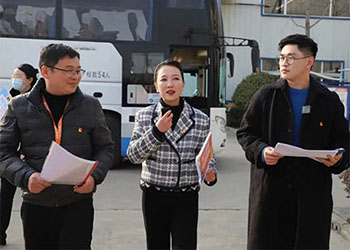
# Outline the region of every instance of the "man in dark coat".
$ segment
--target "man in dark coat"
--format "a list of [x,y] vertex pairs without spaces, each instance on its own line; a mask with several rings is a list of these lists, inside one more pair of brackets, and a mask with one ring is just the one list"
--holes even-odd
[[[92,194],[98,184],[103,181],[113,161],[113,143],[110,132],[107,126],[101,106],[98,100],[82,93],[78,86],[84,71],[80,67],[79,53],[70,47],[62,44],[50,44],[42,49],[39,64],[43,78],[36,84],[31,92],[14,98],[10,102],[7,110],[0,123],[0,175],[16,186],[23,188],[23,200],[21,211],[26,249],[90,249],[92,236],[94,212]],[[52,140],[54,141],[76,156],[100,162],[85,182],[78,186],[69,185],[53,184],[43,179],[40,173]],[[18,148],[23,158],[17,154]]]
[[[344,108],[336,93],[330,91],[310,76],[310,71],[314,62],[317,51],[317,44],[307,36],[297,34],[283,38],[279,44],[280,55],[279,60],[281,79],[274,83],[263,87],[256,94],[252,100],[237,132],[237,138],[245,152],[247,158],[251,163],[251,177],[249,201],[248,249],[329,249],[330,227],[333,203],[332,198],[332,174],[338,174],[348,167],[349,157],[349,135],[347,122],[344,116]],[[307,149],[327,150],[331,149],[344,148],[345,152],[333,156],[327,155],[327,158],[320,158],[316,160],[309,158],[283,156],[275,151],[274,146],[279,142],[290,144]]]

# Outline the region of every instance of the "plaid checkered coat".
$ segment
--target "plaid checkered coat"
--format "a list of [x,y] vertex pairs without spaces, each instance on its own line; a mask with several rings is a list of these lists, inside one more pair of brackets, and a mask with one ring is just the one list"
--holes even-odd
[[[209,120],[208,116],[184,102],[184,107],[174,130],[170,129],[165,133],[165,139],[162,143],[152,134],[152,128],[158,121],[160,112],[163,107],[160,103],[149,106],[137,112],[135,122],[133,133],[127,154],[131,162],[138,164],[142,162],[142,168],[141,179],[146,183],[158,186],[174,188],[175,187],[183,187],[198,183],[198,175],[195,163],[195,157],[199,152],[209,132]],[[210,163],[210,167],[215,168],[216,164],[214,156]]]

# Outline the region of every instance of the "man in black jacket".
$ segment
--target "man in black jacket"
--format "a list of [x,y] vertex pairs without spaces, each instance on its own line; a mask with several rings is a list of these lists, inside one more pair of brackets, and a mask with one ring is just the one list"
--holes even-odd
[[[336,93],[330,91],[310,76],[310,71],[313,65],[317,51],[317,44],[307,36],[296,34],[282,39],[279,44],[280,55],[279,60],[281,79],[275,83],[265,86],[258,91],[252,100],[237,132],[237,139],[246,153],[246,157],[251,163],[251,177],[249,203],[248,249],[329,249],[330,228],[332,209],[332,174],[338,174],[349,166],[349,135],[347,122],[344,116],[344,108]],[[274,146],[279,142],[290,144],[307,149],[330,150],[328,149],[344,148],[346,152],[324,158],[313,159],[298,157],[286,157],[276,152]]]
[[[78,86],[84,71],[80,67],[80,54],[70,47],[62,44],[51,44],[41,50],[39,66],[43,76],[30,93],[14,98],[9,104],[8,109],[0,123],[0,174],[13,184],[23,189],[23,200],[21,211],[26,249],[90,249],[92,235],[94,211],[93,207],[92,194],[98,184],[103,181],[113,161],[113,142],[98,100],[82,93]],[[52,141],[54,141],[75,155],[87,159],[99,161],[98,165],[86,182],[80,186],[62,185],[54,185],[41,178],[40,172]],[[24,159],[20,159],[17,152],[19,147]]]

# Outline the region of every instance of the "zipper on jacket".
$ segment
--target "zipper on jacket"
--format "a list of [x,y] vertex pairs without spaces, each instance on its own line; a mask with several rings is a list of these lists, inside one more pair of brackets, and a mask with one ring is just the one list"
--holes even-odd
[[57,185],[55,185],[55,207],[59,207],[59,203],[58,194]]

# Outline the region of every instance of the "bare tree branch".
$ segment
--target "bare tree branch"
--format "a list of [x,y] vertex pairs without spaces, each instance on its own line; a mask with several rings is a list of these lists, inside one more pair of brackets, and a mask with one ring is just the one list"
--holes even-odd
[[305,30],[305,34],[308,36],[310,36],[310,32],[311,28],[312,28],[325,18],[326,13],[330,11],[329,10],[330,6],[328,5],[325,9],[322,15],[323,16],[320,16],[316,22],[311,25],[310,24],[310,7],[311,1],[309,0],[305,0],[304,5],[305,3],[305,25],[303,25],[297,24],[295,20],[291,16],[290,18],[294,24],[298,27],[306,29]]
[[305,0],[304,4],[305,10],[305,35],[310,36],[310,28],[311,30],[310,21],[310,6],[311,8],[310,3],[311,5],[310,0]]
[[297,24],[293,18],[291,16],[290,18],[294,24],[298,27],[305,28],[305,26],[303,25]]
[[316,25],[325,18],[322,17],[319,19],[314,23],[310,26],[310,28],[314,27]]

